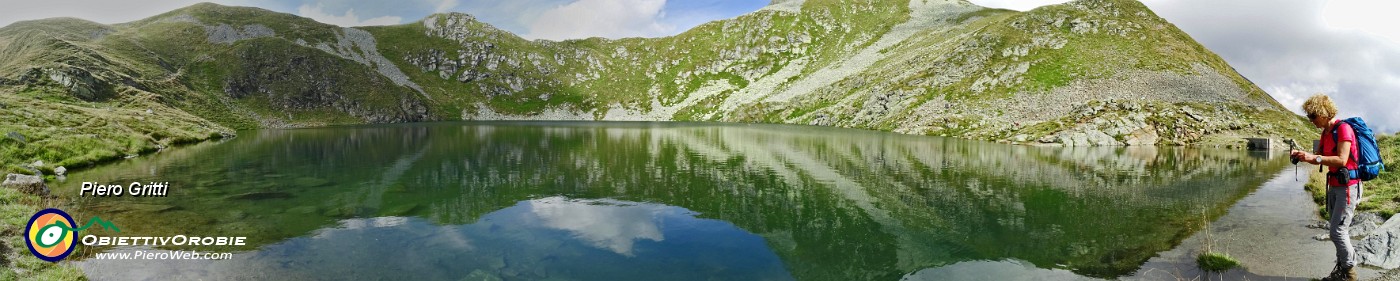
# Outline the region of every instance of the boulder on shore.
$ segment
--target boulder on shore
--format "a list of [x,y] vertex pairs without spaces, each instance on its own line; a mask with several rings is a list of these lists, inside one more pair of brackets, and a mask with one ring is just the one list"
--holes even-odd
[[1355,215],[1352,219],[1349,230],[1352,239],[1362,239],[1378,229],[1378,228],[1387,221],[1378,214],[1371,212],[1363,212]]
[[28,194],[44,196],[50,193],[49,189],[43,181],[41,176],[17,174],[8,174],[0,185],[9,188],[16,189],[24,193]]
[[1371,232],[1355,246],[1358,261],[1363,264],[1371,265],[1387,269],[1394,269],[1400,267],[1400,216],[1393,216]]

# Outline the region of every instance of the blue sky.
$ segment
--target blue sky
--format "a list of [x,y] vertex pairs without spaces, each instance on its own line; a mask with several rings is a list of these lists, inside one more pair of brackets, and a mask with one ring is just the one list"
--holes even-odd
[[[1316,93],[1327,93],[1337,100],[1343,116],[1363,116],[1376,128],[1391,133],[1400,129],[1400,42],[1400,18],[1390,15],[1400,9],[1400,1],[1334,0],[1141,0],[1144,4],[1219,55],[1289,109],[1297,113],[1303,100]],[[483,21],[527,38],[559,40],[593,37],[657,37],[677,34],[704,22],[733,17],[762,8],[770,0],[520,0],[498,1],[472,0],[413,0],[391,1],[314,0],[275,1],[265,0],[209,0],[220,4],[257,7],[309,17],[323,22],[345,26],[396,24],[414,22],[436,12],[456,11],[471,14]],[[140,19],[200,2],[196,0],[113,1],[109,0],[0,0],[0,25],[7,25],[15,21],[55,17],[76,17],[104,23],[119,23]],[[1067,0],[969,0],[983,6],[1025,10]]]

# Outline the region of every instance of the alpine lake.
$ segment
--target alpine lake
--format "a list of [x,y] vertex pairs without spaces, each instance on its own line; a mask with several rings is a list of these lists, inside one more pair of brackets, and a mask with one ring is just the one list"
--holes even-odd
[[[79,235],[120,236],[247,236],[245,246],[83,246],[71,259],[93,279],[250,280],[831,280],[968,279],[957,272],[998,272],[1024,280],[1111,279],[1134,275],[1153,257],[1177,247],[1268,181],[1292,168],[1286,158],[1260,152],[1192,147],[1037,147],[825,127],[760,124],[643,122],[444,122],[242,132],[237,138],[179,147],[70,174],[66,181],[53,185],[56,193],[77,195],[82,181],[124,185],[134,182],[169,182],[167,197],[74,197],[70,213],[81,222],[96,216],[120,226],[120,233],[95,227]],[[232,252],[231,260],[101,260],[95,254],[139,251]]]

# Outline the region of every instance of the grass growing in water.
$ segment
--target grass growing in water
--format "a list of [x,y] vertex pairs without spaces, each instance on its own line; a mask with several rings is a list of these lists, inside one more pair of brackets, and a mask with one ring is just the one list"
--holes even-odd
[[1204,270],[1211,272],[1218,272],[1228,270],[1240,266],[1240,262],[1226,254],[1215,252],[1206,252],[1199,255],[1196,260],[1199,267]]
[[1220,252],[1213,250],[1215,242],[1211,236],[1209,230],[1207,217],[1204,211],[1202,213],[1202,228],[1205,232],[1205,236],[1202,253],[1198,255],[1196,261],[1199,268],[1208,272],[1219,272],[1242,266],[1240,262],[1224,252]]

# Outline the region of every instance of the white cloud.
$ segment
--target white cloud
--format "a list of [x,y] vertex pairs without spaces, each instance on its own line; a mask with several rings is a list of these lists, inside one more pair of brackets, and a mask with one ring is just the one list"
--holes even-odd
[[1394,43],[1400,43],[1400,29],[1394,28],[1400,25],[1400,17],[1392,16],[1400,4],[1389,1],[1332,0],[1327,2],[1326,6],[1322,11],[1325,25],[1335,29],[1361,31],[1390,40]]
[[313,6],[305,3],[298,8],[298,15],[313,19],[320,22],[344,27],[359,26],[384,25],[393,25],[402,23],[402,18],[397,16],[383,16],[361,20],[355,13],[353,8],[349,9],[342,15],[336,15],[325,12],[324,7],[320,2]]
[[577,39],[597,36],[609,38],[666,36],[675,30],[675,26],[662,23],[661,19],[665,17],[663,10],[666,0],[579,0],[543,12],[528,25],[529,30],[523,37],[531,39],[543,39],[554,40]]
[[434,13],[440,13],[449,11],[455,8],[459,5],[459,0],[443,0],[437,4],[434,9]]
[[670,208],[663,205],[631,203],[607,199],[597,200],[571,200],[561,197],[550,197],[527,201],[530,211],[540,222],[542,226],[571,232],[577,238],[601,249],[606,249],[625,256],[633,256],[634,243],[641,240],[664,241],[664,236],[659,225],[659,216]]

